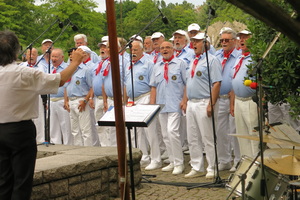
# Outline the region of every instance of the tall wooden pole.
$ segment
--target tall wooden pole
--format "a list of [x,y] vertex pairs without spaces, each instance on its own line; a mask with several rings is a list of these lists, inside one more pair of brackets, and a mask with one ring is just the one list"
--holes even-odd
[[109,41],[110,53],[110,58],[112,69],[112,79],[114,102],[115,120],[117,141],[118,159],[119,172],[120,190],[121,199],[129,200],[130,196],[129,193],[128,172],[127,168],[126,149],[126,143],[125,124],[122,105],[122,94],[121,90],[122,90],[120,79],[119,59],[118,60],[119,52],[117,42],[116,22],[115,11],[114,0],[106,0],[106,7],[108,30]]

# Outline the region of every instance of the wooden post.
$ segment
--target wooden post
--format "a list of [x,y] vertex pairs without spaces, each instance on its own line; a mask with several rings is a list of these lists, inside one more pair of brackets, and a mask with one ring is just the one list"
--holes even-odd
[[110,53],[110,58],[112,70],[112,79],[114,102],[115,119],[116,131],[117,142],[118,158],[119,174],[120,186],[120,193],[121,199],[129,200],[130,196],[129,194],[128,171],[127,169],[126,144],[125,123],[124,118],[122,104],[122,97],[120,77],[119,61],[118,57],[119,55],[117,42],[116,23],[115,11],[114,0],[106,0],[106,7],[108,30],[109,41]]

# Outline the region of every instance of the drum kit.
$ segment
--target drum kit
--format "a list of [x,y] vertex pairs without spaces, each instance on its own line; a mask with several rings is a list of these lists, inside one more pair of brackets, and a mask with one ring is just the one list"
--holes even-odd
[[[235,173],[230,175],[229,180],[225,187],[232,191],[231,192],[227,199],[230,197],[233,192],[244,199],[249,200],[286,200],[297,199],[297,191],[300,187],[300,180],[290,180],[289,176],[299,178],[300,174],[300,135],[295,131],[293,142],[289,137],[284,138],[276,137],[272,134],[263,136],[263,141],[269,148],[263,152],[263,165],[264,173],[262,169],[261,157],[259,155],[253,159],[246,156],[242,157],[238,165]],[[230,134],[233,136],[256,141],[260,140],[259,136]],[[265,188],[265,194],[261,192],[261,187]],[[278,148],[273,148],[275,144]],[[293,197],[290,197],[290,191]],[[262,177],[264,177],[264,181],[262,181]],[[292,147],[292,149],[286,147]],[[283,146],[284,148],[279,148]]]

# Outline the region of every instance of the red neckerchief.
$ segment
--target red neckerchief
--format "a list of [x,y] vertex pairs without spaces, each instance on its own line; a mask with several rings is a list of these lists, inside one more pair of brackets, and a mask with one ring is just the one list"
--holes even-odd
[[142,55],[141,58],[135,61],[132,61],[132,65],[129,66],[128,70],[131,70],[132,66],[140,60],[144,55]]
[[32,64],[28,62],[28,66],[31,67],[32,67],[36,64],[34,63]]
[[163,62],[165,63],[164,66],[164,77],[167,82],[168,82],[168,65],[170,61],[174,58],[174,55],[172,55],[172,57],[170,59],[166,60],[163,58]]
[[102,66],[104,62],[105,61],[109,58],[108,57],[104,59],[103,59],[100,61],[96,70],[95,74],[98,75],[101,70]]
[[86,61],[82,62],[85,64],[89,61],[91,60],[90,56]]
[[181,54],[182,50],[176,50],[176,52],[175,56],[177,57]]
[[224,58],[222,62],[222,69],[224,70],[225,65],[233,50],[233,48],[230,52],[226,53],[225,51],[223,52]]
[[155,51],[154,59],[153,60],[154,64],[156,64],[158,57],[159,52],[157,52]]
[[245,52],[247,53],[243,53],[238,63],[235,67],[235,72],[233,76],[233,80],[236,76],[236,75],[240,69],[240,68],[245,57],[249,55],[251,53],[249,52]]
[[110,65],[110,60],[108,57],[108,63],[106,67],[103,72],[103,76],[107,76],[109,72],[110,68],[111,63]]
[[200,58],[202,54],[197,54],[199,55],[196,55],[195,59],[194,59],[192,68],[191,73],[191,77],[193,78],[197,64],[198,64],[199,58]]

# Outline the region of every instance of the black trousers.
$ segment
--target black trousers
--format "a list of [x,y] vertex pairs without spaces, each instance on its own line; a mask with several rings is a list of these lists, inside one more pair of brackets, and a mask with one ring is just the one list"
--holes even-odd
[[31,120],[18,122],[0,124],[0,200],[29,200],[31,195],[35,163],[37,151],[36,140],[36,129],[34,124]]

